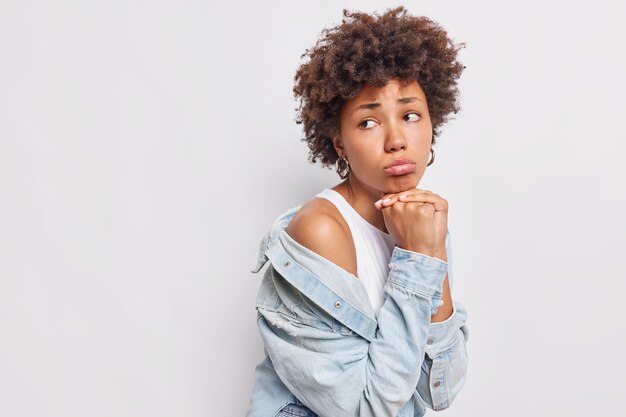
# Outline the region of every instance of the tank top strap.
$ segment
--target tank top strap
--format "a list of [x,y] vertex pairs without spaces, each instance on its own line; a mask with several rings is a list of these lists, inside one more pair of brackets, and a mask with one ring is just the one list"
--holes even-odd
[[324,198],[328,200],[335,205],[338,210],[346,222],[349,226],[352,231],[356,225],[355,223],[359,223],[359,218],[363,220],[349,203],[345,199],[341,194],[329,188],[327,188],[320,192],[314,197],[320,197]]
[[395,243],[390,234],[384,232],[365,220],[347,201],[340,193],[327,187],[319,193],[314,196],[317,197],[322,197],[332,202],[340,212],[348,224],[357,224],[361,227],[364,227],[375,233],[379,234],[384,238],[386,242]]
[[329,200],[338,210],[349,227],[356,253],[357,267],[357,277],[361,280],[363,271],[361,254],[363,253],[363,243],[366,238],[364,235],[365,227],[363,223],[367,223],[345,199],[341,194],[329,188],[326,188],[314,197],[320,197]]

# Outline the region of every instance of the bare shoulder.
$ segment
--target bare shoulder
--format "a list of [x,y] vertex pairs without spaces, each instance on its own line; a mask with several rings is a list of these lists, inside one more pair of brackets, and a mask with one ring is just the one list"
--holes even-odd
[[339,266],[357,277],[356,254],[353,241],[349,227],[335,206],[329,201],[323,198],[313,198],[300,208],[289,223],[286,231],[294,240],[307,248]]

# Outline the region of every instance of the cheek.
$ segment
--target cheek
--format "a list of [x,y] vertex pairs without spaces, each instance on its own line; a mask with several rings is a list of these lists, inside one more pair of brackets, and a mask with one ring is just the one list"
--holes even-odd
[[424,129],[419,136],[419,140],[417,145],[419,149],[428,153],[430,152],[430,149],[432,145],[432,139],[433,135],[431,130]]
[[373,170],[371,169],[376,165],[376,161],[371,156],[371,152],[370,154],[366,153],[362,153],[353,153],[353,157],[350,163],[353,169],[362,173],[366,173]]
[[349,160],[352,172],[360,178],[374,177],[380,168],[382,173],[382,168],[380,167],[382,155],[378,155],[374,149],[358,148],[360,149],[352,149],[352,156]]

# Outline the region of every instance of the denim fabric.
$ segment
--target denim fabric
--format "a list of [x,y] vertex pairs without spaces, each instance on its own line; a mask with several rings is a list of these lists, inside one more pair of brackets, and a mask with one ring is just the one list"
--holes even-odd
[[258,327],[264,344],[266,358],[255,369],[255,381],[247,417],[289,416],[293,415],[326,417],[351,416],[393,417],[398,416],[423,416],[426,408],[442,410],[450,406],[464,384],[467,367],[467,312],[460,302],[453,300],[453,314],[444,322],[430,323],[431,316],[441,303],[441,290],[446,273],[452,290],[451,251],[449,235],[446,240],[448,262],[395,246],[389,264],[390,270],[385,289],[385,302],[378,312],[374,313],[364,287],[353,275],[292,239],[285,231],[298,206],[282,214],[261,240],[255,274],[270,260],[261,282],[256,303]]
[[280,411],[276,415],[276,417],[290,417],[294,416],[303,417],[319,417],[315,413],[308,408],[301,402],[299,400],[295,399],[294,403],[289,403],[282,407]]

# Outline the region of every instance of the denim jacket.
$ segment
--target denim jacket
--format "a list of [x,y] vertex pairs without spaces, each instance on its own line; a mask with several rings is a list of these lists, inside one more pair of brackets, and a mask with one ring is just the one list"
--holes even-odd
[[452,315],[444,321],[431,324],[431,318],[441,303],[443,281],[447,273],[451,290],[453,283],[451,264],[452,258],[449,232],[445,240],[448,262],[395,246],[389,263],[390,271],[384,288],[385,302],[376,314],[371,307],[365,288],[354,275],[298,243],[284,230],[301,205],[281,214],[260,242],[258,263],[252,271],[257,274],[269,259],[271,265],[265,271],[256,300],[257,324],[264,344],[265,358],[255,369],[254,386],[247,417],[311,416],[330,417],[422,417],[427,407],[437,411],[448,408],[464,384],[467,366],[466,342],[468,338],[467,314],[463,305],[454,299]]

